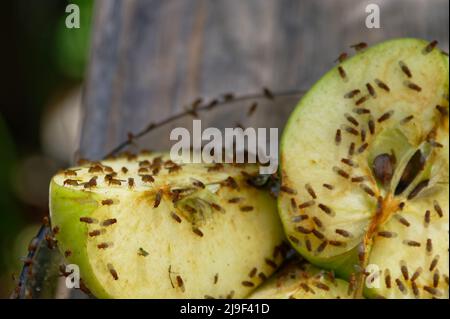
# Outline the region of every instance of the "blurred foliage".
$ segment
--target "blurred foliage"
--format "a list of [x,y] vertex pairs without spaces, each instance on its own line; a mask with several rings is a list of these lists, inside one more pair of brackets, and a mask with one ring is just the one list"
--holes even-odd
[[[20,270],[20,258],[26,253],[27,245],[37,230],[37,226],[48,211],[48,207],[35,207],[20,201],[14,192],[14,183],[20,163],[31,155],[42,154],[40,142],[41,120],[43,112],[50,102],[82,82],[88,59],[92,12],[94,0],[47,0],[43,1],[16,0],[6,2],[2,10],[3,14],[0,20],[5,26],[0,29],[7,30],[0,53],[0,60],[4,62],[3,75],[0,79],[0,150],[0,298],[9,296],[13,282],[11,278],[12,273],[18,274]],[[68,14],[65,10],[68,4],[77,4],[80,9],[80,29],[66,29],[65,21]]]
[[[11,173],[13,172],[15,163],[15,152],[13,143],[9,134],[7,131],[1,116],[0,117],[0,169],[0,245],[1,249],[0,254],[4,255],[10,253],[12,249],[8,249],[8,245],[11,248],[12,240],[22,225],[22,219],[19,215],[17,205],[13,198],[11,188]],[[7,267],[6,260],[2,260],[0,256],[0,272],[5,270]]]

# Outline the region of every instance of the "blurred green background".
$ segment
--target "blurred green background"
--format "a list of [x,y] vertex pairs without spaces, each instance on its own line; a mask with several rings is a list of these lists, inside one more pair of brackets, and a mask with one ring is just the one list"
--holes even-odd
[[[50,178],[56,171],[69,164],[73,160],[78,142],[81,99],[81,88],[88,58],[93,0],[48,0],[44,1],[32,0],[15,0],[3,5],[1,17],[2,30],[5,34],[0,55],[4,71],[1,78],[0,121],[0,298],[7,298],[15,285],[22,263],[21,259],[25,256],[28,242],[36,232],[43,218],[48,212],[48,186]],[[66,6],[71,3],[76,4],[80,7],[80,29],[66,29]]]

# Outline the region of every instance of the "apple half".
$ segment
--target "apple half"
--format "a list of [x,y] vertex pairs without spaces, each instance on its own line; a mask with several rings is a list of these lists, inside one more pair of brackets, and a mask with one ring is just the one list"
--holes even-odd
[[334,270],[345,279],[358,281],[355,296],[395,298],[448,298],[449,248],[449,186],[449,143],[448,100],[449,78],[448,56],[438,49],[435,42],[407,38],[391,40],[361,51],[351,58],[341,62],[321,78],[302,99],[290,117],[282,136],[280,156],[282,185],[278,205],[287,236],[293,247],[310,262],[321,267]]
[[[126,155],[98,162],[88,162],[81,166],[68,169],[53,177],[50,187],[50,206],[52,226],[58,230],[56,236],[59,248],[66,257],[68,262],[79,266],[83,282],[97,298],[241,298],[247,295],[276,270],[282,261],[286,244],[282,226],[277,213],[276,200],[265,190],[252,186],[251,179],[258,174],[258,167],[254,165],[202,164],[176,164],[165,154],[155,154]],[[249,279],[248,273],[257,268],[257,275]]]
[[295,258],[295,260],[289,262],[284,266],[265,283],[259,287],[250,295],[249,299],[351,299],[353,295],[352,288],[349,283],[341,279],[335,278],[333,272],[322,270],[302,260]]

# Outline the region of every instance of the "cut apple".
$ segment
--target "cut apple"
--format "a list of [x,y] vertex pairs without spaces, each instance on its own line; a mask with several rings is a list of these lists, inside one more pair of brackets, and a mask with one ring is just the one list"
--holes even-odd
[[355,296],[398,298],[419,298],[448,297],[449,250],[448,187],[449,166],[448,119],[448,57],[435,47],[435,42],[431,43],[416,39],[395,39],[372,47],[339,64],[318,81],[303,98],[291,116],[282,136],[280,161],[282,182],[279,204],[281,218],[291,244],[309,261],[324,268],[335,270],[337,274],[347,279],[356,279]]
[[[56,236],[60,250],[67,256],[67,262],[78,265],[84,283],[96,297],[103,298],[241,298],[247,295],[275,270],[282,261],[286,246],[282,226],[276,210],[276,202],[267,191],[252,187],[248,180],[258,175],[258,166],[252,165],[198,164],[180,165],[171,161],[166,154],[156,154],[126,155],[69,169],[54,176],[50,186],[50,205],[52,226],[59,229]],[[248,279],[248,273],[253,269],[257,269],[257,276]]]
[[296,259],[284,266],[265,283],[256,289],[250,296],[251,299],[347,299],[352,298],[353,294],[351,288],[347,282],[341,279],[335,278],[333,273],[329,271],[321,270],[304,261]]

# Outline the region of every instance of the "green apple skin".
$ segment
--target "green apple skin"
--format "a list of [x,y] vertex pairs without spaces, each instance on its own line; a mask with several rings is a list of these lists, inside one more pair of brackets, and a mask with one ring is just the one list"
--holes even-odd
[[74,191],[61,186],[52,181],[50,185],[50,212],[55,211],[62,212],[51,216],[52,223],[60,228],[60,232],[56,235],[58,241],[58,245],[61,252],[70,251],[70,256],[66,257],[68,263],[78,265],[82,273],[84,281],[89,282],[89,289],[93,294],[99,298],[112,298],[98,281],[95,276],[91,265],[88,258],[86,249],[88,236],[88,229],[87,225],[79,222],[80,217],[90,217],[94,211],[98,208],[99,204],[98,196],[94,194],[90,193]]

